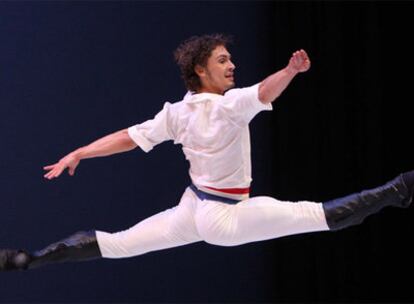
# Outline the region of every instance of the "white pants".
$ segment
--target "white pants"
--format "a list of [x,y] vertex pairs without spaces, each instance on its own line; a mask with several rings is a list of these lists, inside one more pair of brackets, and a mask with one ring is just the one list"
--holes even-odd
[[121,258],[135,256],[150,252],[184,245],[200,241],[223,246],[234,246],[252,242],[271,239],[289,235],[318,231],[329,230],[321,203],[303,201],[295,203],[291,202],[279,201],[273,198],[264,196],[250,198],[233,205],[209,200],[201,201],[191,189],[187,188],[182,197],[179,205],[146,219],[127,230],[115,233],[109,233],[97,230],[97,239],[103,258]]

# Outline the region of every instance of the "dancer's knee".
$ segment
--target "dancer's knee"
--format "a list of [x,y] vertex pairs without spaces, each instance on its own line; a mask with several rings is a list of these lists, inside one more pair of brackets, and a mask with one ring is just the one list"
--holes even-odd
[[107,232],[97,231],[97,238],[98,244],[102,254],[102,257],[107,258],[126,258],[145,253],[146,252],[141,252],[137,250],[136,244],[127,238],[123,232],[109,233]]

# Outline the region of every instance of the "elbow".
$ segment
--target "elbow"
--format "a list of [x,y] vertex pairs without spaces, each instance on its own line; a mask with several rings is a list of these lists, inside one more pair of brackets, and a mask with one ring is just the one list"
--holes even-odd
[[267,104],[271,102],[273,100],[270,100],[270,99],[267,95],[263,93],[261,95],[260,92],[258,98],[263,104]]
[[128,131],[127,127],[126,129],[124,129],[118,132],[123,136],[129,137]]
[[279,96],[272,96],[264,84],[264,82],[263,82],[259,85],[258,98],[263,104],[267,104],[272,102]]
[[124,129],[120,131],[120,136],[121,134],[124,143],[126,147],[126,148],[131,150],[137,147],[137,144],[133,141],[128,132],[128,129]]

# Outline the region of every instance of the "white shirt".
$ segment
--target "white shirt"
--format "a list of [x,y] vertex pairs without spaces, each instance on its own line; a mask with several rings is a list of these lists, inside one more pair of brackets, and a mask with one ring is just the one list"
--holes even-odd
[[272,103],[264,104],[258,99],[258,90],[259,84],[250,87],[230,90],[223,95],[209,93],[187,94],[182,101],[171,104],[166,102],[162,110],[152,119],[128,128],[128,133],[131,138],[143,151],[148,152],[156,145],[167,140],[174,140],[174,144],[181,144],[183,152],[190,164],[189,173],[193,183],[199,188],[205,190],[204,186],[222,189],[229,188],[248,188],[252,180],[251,173],[250,140],[248,124],[256,114],[263,110],[272,110]]

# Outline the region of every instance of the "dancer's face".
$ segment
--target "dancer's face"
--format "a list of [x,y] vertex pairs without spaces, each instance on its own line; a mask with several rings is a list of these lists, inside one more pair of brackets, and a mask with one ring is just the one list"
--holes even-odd
[[210,93],[223,94],[227,90],[235,86],[234,79],[234,73],[235,65],[232,63],[230,54],[224,46],[217,46],[212,52],[209,58],[208,58],[206,67],[196,66],[195,70],[200,78],[201,84],[201,88],[198,93],[206,92]]

